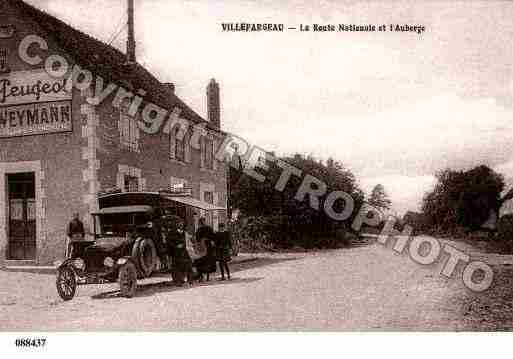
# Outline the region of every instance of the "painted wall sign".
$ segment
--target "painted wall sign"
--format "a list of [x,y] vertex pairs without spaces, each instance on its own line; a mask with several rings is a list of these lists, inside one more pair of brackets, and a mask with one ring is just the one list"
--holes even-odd
[[9,38],[13,37],[15,31],[15,27],[14,26],[9,24],[10,25],[0,25],[0,38],[2,39]]
[[25,71],[12,72],[6,75],[0,76],[0,107],[5,106],[25,104],[37,102],[44,102],[68,100],[72,100],[72,93],[66,91],[66,83],[67,79],[62,79],[54,78],[49,75],[43,70]]
[[66,101],[61,101],[41,103],[36,103],[4,107],[0,107],[0,138],[30,135],[54,133],[72,131],[72,102],[68,100]]

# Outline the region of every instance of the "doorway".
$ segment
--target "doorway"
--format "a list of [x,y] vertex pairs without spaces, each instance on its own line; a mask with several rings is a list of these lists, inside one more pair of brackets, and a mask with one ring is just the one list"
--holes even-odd
[[35,172],[27,172],[25,173],[7,174],[7,179],[8,199],[7,203],[8,217],[8,241],[7,260],[34,260],[36,257],[36,209],[35,186]]

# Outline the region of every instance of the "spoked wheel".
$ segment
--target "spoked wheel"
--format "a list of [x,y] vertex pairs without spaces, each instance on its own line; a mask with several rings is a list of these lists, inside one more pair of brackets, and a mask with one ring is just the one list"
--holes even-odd
[[133,297],[135,294],[137,286],[137,270],[134,264],[130,261],[125,264],[119,269],[119,273],[118,280],[120,288],[120,292],[122,296],[129,298]]
[[157,255],[156,248],[152,239],[148,238],[144,238],[140,243],[138,248],[139,252],[138,257],[140,268],[144,274],[146,278],[150,277],[153,272],[155,268]]
[[76,277],[73,269],[68,266],[66,266],[59,269],[57,276],[56,283],[57,290],[59,295],[63,300],[67,301],[71,300],[75,296],[77,284]]

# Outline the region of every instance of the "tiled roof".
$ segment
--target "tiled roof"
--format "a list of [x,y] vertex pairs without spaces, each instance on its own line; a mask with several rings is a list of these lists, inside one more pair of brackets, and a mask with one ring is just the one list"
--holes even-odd
[[[147,93],[144,99],[169,110],[178,107],[182,110],[182,117],[195,122],[205,122],[207,127],[216,131],[221,131],[201,117],[158,80],[140,64],[126,65],[126,55],[117,49],[98,40],[76,29],[53,16],[28,4],[21,0],[8,0],[6,1],[18,7],[27,15],[31,17],[66,51],[83,67],[102,77],[107,81],[116,83],[130,90],[144,89]],[[133,88],[127,88],[129,83]]]

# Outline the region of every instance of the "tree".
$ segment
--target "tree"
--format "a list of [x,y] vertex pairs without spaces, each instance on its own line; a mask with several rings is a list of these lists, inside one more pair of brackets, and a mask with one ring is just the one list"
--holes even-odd
[[373,189],[371,193],[370,197],[368,201],[369,204],[378,209],[380,209],[387,210],[391,208],[391,201],[388,197],[388,196],[382,184],[377,184]]
[[[249,176],[245,175],[239,176],[240,171],[233,169],[231,178],[235,179],[230,185],[230,202],[234,208],[239,209],[242,216],[249,217],[266,217],[273,223],[279,223],[284,231],[292,231],[293,242],[297,244],[301,240],[308,241],[315,237],[321,237],[320,233],[329,233],[347,226],[330,218],[323,209],[327,195],[333,191],[343,191],[352,197],[354,204],[353,214],[346,221],[350,223],[354,218],[363,201],[363,193],[358,186],[354,175],[340,163],[330,158],[325,164],[311,156],[305,157],[298,154],[290,157],[282,157],[278,159],[302,171],[302,177],[291,176],[283,191],[278,191],[274,188],[284,170],[274,161],[267,161],[267,170],[261,170],[258,166],[255,170],[265,177],[264,181],[260,182]],[[327,193],[319,198],[319,211],[310,207],[310,198],[307,197],[304,201],[296,201],[296,195],[306,173],[327,185]],[[342,212],[345,204],[341,199],[332,204],[335,212]]]
[[504,188],[504,181],[502,176],[486,166],[482,165],[465,172],[447,169],[436,174],[437,182],[433,190],[424,195],[422,209],[428,217],[431,224],[444,231],[451,230],[459,226],[464,227],[472,231],[480,228],[490,216],[491,211],[498,213],[500,207],[504,200],[499,197]]

